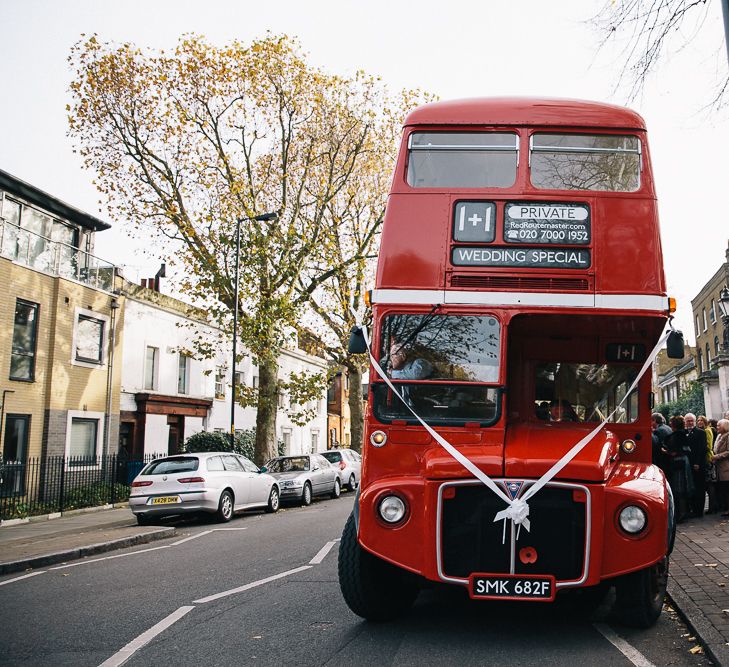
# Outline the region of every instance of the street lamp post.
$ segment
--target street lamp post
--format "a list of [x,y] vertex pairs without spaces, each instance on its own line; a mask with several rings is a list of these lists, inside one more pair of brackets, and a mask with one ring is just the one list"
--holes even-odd
[[278,219],[278,213],[274,212],[270,212],[247,218],[239,218],[236,223],[236,242],[235,265],[234,296],[234,315],[233,330],[232,353],[232,379],[231,383],[232,391],[230,428],[231,444],[231,449],[235,441],[235,416],[236,394],[236,367],[237,345],[238,316],[239,300],[239,266],[240,244],[240,232],[241,222],[248,221],[264,222],[273,221]]
[[723,350],[725,354],[729,354],[729,288],[726,286],[720,291],[719,305],[722,312],[723,336]]

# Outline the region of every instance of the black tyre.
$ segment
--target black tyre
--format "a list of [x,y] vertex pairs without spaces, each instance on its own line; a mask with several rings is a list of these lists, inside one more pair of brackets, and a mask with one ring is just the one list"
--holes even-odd
[[356,489],[356,479],[354,474],[351,474],[349,479],[348,481],[347,488],[350,492],[354,492]]
[[312,489],[310,483],[306,482],[303,489],[302,493],[301,504],[303,506],[307,506],[311,505],[312,501]]
[[278,488],[276,486],[272,486],[267,505],[266,512],[270,513],[274,513],[278,511],[280,503],[280,497]]
[[224,523],[229,521],[232,519],[234,512],[234,502],[232,493],[226,489],[221,495],[217,512],[216,513],[216,517],[218,521]]
[[336,476],[334,483],[334,487],[330,495],[331,499],[336,499],[340,497],[341,493],[341,483],[338,476],[337,478]]
[[414,575],[389,564],[366,551],[358,544],[355,517],[351,514],[345,525],[340,544],[338,562],[338,571],[340,587],[346,603],[354,613],[368,620],[378,622],[390,620],[399,616],[409,609],[417,598],[420,588],[418,580]]
[[151,519],[145,515],[139,514],[136,517],[137,523],[141,526],[145,526],[150,525],[151,521]]
[[651,627],[660,616],[667,587],[669,562],[667,556],[654,565],[639,571],[624,575],[615,581],[616,597],[616,608],[618,619],[628,627],[646,628]]

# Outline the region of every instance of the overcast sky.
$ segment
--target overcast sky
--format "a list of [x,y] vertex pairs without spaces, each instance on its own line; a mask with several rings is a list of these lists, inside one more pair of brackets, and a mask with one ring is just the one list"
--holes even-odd
[[[514,0],[499,2],[479,0],[422,1],[290,0],[122,0],[0,0],[0,65],[4,81],[0,118],[0,167],[67,202],[108,220],[91,183],[93,175],[83,170],[67,136],[66,107],[70,77],[66,57],[82,33],[98,33],[100,40],[131,41],[140,46],[173,47],[182,33],[196,32],[221,45],[235,38],[245,42],[271,31],[298,37],[313,63],[333,73],[348,74],[360,69],[379,75],[392,89],[420,87],[446,99],[481,96],[522,95],[571,97],[625,104],[625,97],[613,90],[619,69],[618,53],[605,48],[596,56],[599,37],[587,21],[602,6],[602,0]],[[724,156],[729,146],[729,115],[703,110],[727,66],[719,1],[714,1],[696,39],[688,47],[670,57],[651,80],[642,97],[630,104],[647,122],[658,194],[669,293],[679,299],[678,321],[690,341],[694,340],[690,301],[723,262],[729,236],[729,216],[724,208],[728,182]],[[97,255],[127,268],[130,276],[154,275],[157,259],[144,256],[142,245],[119,225],[97,236]]]

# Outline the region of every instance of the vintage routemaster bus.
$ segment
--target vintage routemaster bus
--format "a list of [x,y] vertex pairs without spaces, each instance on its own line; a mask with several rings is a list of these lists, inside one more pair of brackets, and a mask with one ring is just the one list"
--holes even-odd
[[427,104],[408,115],[384,221],[375,288],[371,293],[372,331],[354,331],[350,350],[372,352],[361,487],[340,544],[339,579],[344,598],[354,612],[373,621],[391,618],[408,609],[426,580],[465,587],[472,598],[552,601],[562,590],[583,589],[583,597],[614,584],[620,616],[627,625],[650,626],[661,613],[674,530],[671,493],[662,471],[651,463],[651,380],[648,362],[669,337],[669,356],[683,356],[679,332],[663,334],[672,311],[666,294],[655,195],[644,120],[631,110],[602,103],[548,99],[477,99]]

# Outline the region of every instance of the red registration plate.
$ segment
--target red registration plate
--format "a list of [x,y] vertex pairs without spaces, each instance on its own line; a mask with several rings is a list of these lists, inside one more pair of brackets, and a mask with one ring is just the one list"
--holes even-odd
[[523,600],[550,602],[554,600],[556,591],[554,577],[550,575],[486,574],[472,574],[469,580],[469,593],[471,598],[478,599]]

